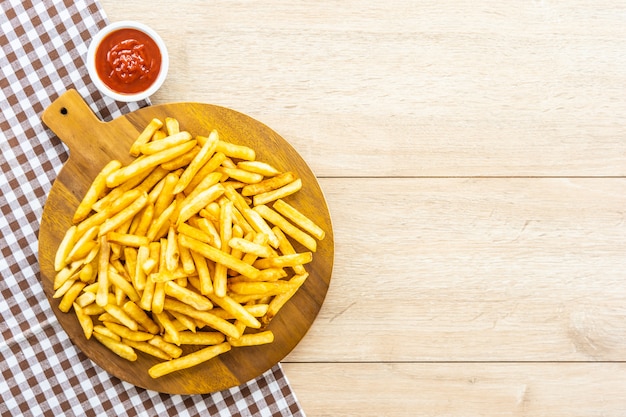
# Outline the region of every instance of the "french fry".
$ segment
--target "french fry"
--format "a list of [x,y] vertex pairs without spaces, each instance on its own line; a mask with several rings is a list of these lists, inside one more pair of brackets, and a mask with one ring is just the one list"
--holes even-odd
[[[195,333],[187,331],[183,331],[178,333],[179,344],[184,345],[188,344],[197,345],[216,345],[223,342],[225,338],[224,334],[219,332],[197,332]],[[174,342],[167,333],[164,337],[164,341],[171,343],[175,343]]]
[[257,268],[247,264],[242,261],[207,244],[181,234],[180,239],[181,245],[186,247],[193,251],[197,252],[216,263],[222,264],[228,268],[232,269],[243,275],[247,276],[254,279],[260,272]]
[[305,232],[295,226],[277,212],[265,205],[256,205],[253,210],[257,212],[267,221],[273,224],[279,228],[285,233],[314,253],[317,249],[317,243],[315,239]]
[[149,315],[133,301],[126,301],[122,307],[123,311],[132,319],[134,320],[150,333],[154,335],[159,333],[159,326],[148,316]]
[[224,187],[220,184],[215,184],[197,195],[191,200],[187,202],[184,202],[185,205],[181,207],[176,224],[179,225],[190,218],[211,202],[215,200],[224,193]]
[[165,294],[191,306],[195,309],[201,311],[206,311],[212,309],[213,305],[209,299],[193,291],[183,287],[171,281],[164,283]]
[[148,354],[155,357],[160,358],[158,359],[169,360],[173,358],[162,350],[146,341],[135,341],[127,339],[122,339],[122,343],[129,346],[134,349]]
[[217,356],[230,350],[232,346],[228,343],[220,343],[222,344],[207,347],[184,356],[154,365],[148,371],[150,376],[155,379],[165,375],[182,369],[186,369],[207,361]]
[[228,296],[220,297],[216,295],[208,295],[212,302],[218,305],[223,309],[231,314],[238,320],[245,324],[247,327],[256,328],[261,328],[261,323],[257,319],[240,304],[236,302]]
[[245,334],[238,338],[228,338],[228,342],[234,347],[253,346],[272,343],[274,340],[274,333],[270,330],[260,332],[256,333]]
[[163,122],[161,120],[154,118],[148,124],[138,136],[135,140],[131,146],[130,151],[131,156],[138,156],[140,152],[139,150],[140,146],[144,144],[149,142],[155,133],[157,131],[163,126]]
[[73,305],[75,313],[80,324],[86,339],[90,339],[93,333],[93,322],[92,318],[84,313],[82,307],[75,303]]
[[98,265],[98,284],[96,296],[96,304],[104,308],[108,303],[108,299],[109,279],[108,279],[110,248],[106,235],[100,236],[100,251]]
[[281,172],[275,168],[271,165],[267,163],[260,161],[241,161],[237,163],[237,167],[245,170],[263,175],[265,177],[272,177],[279,174]]
[[105,327],[109,328],[112,332],[124,339],[135,341],[145,341],[150,340],[153,336],[153,334],[137,330],[132,330],[122,325],[112,322],[104,322]]
[[277,199],[273,204],[273,208],[278,212],[314,237],[319,240],[323,240],[325,236],[325,231],[312,220],[288,203],[281,199]]
[[244,184],[255,184],[261,182],[263,179],[263,175],[259,174],[244,170],[245,169],[235,168],[221,167],[216,170],[222,173],[235,180]]
[[250,253],[255,255],[258,257],[272,257],[272,250],[267,246],[255,243],[251,241],[241,238],[233,237],[228,241],[228,245],[233,249],[239,250],[245,253]]
[[255,206],[259,205],[266,204],[272,201],[284,198],[297,192],[302,188],[302,180],[298,178],[292,182],[277,189],[263,193],[254,195],[253,202]]
[[175,158],[189,151],[196,145],[196,141],[192,139],[181,144],[157,153],[149,155],[142,159],[137,159],[124,167],[108,175],[106,181],[108,187],[112,188],[136,176],[149,171],[159,165]]
[[115,243],[123,246],[130,247],[138,248],[141,246],[147,246],[151,241],[145,236],[141,236],[137,235],[120,233],[116,232],[109,232],[107,236],[109,243]]
[[122,324],[131,330],[138,330],[139,326],[137,322],[133,319],[119,306],[114,304],[109,303],[104,306],[104,310],[112,316]]
[[96,225],[87,230],[74,245],[71,249],[65,261],[66,264],[82,259],[90,252],[97,243],[95,240],[98,234],[99,229]]
[[166,299],[164,308],[168,311],[177,311],[187,315],[188,316],[199,320],[210,327],[223,333],[227,336],[235,337],[239,336],[237,330],[233,324],[210,313],[210,311],[199,311],[188,305],[177,300],[170,299]]
[[275,296],[269,304],[266,314],[262,317],[261,321],[263,325],[267,325],[284,305],[289,301],[300,287],[301,287],[308,277],[308,272],[303,274],[294,276],[289,282],[290,286],[290,289]]
[[100,227],[99,231],[99,235],[103,235],[118,228],[124,223],[129,220],[139,212],[145,205],[148,201],[148,197],[146,193],[143,193],[132,203],[128,206],[116,214],[112,217],[106,220]]
[[246,160],[250,161],[255,160],[256,154],[254,150],[246,146],[231,143],[220,140],[217,145],[216,152],[223,152],[226,156],[238,159]]
[[66,232],[55,254],[54,267],[55,271],[57,272],[63,269],[68,263],[66,260],[75,244],[75,240],[76,232],[77,227],[73,224]]
[[198,172],[209,160],[212,156],[217,146],[219,136],[216,130],[213,130],[202,146],[200,151],[189,164],[182,174],[174,189],[175,194],[182,192],[188,186],[192,179]]
[[181,356],[183,352],[181,348],[172,343],[167,342],[166,343],[162,337],[157,335],[152,338],[152,339],[148,341],[149,344],[158,348],[164,352],[172,358],[177,358]]
[[71,309],[75,300],[80,294],[80,293],[86,284],[81,281],[75,281],[71,286],[64,294],[59,304],[59,310],[66,313]]
[[129,346],[114,339],[104,335],[98,332],[94,332],[93,335],[97,340],[114,353],[121,357],[130,361],[137,361],[137,356],[134,350]]
[[191,135],[187,132],[179,132],[159,140],[149,142],[140,146],[139,149],[140,154],[151,155],[168,150],[184,143],[192,139]]
[[241,194],[244,196],[253,196],[259,194],[266,193],[275,190],[292,182],[296,179],[294,173],[290,171],[275,176],[256,183],[257,184],[251,183],[243,187]]
[[191,255],[193,259],[196,270],[198,272],[199,284],[199,289],[201,294],[206,295],[214,292],[214,290],[211,275],[205,257],[198,253],[192,250],[190,250]]
[[93,181],[85,195],[79,204],[73,216],[73,223],[75,224],[85,219],[93,209],[93,206],[99,198],[101,198],[106,191],[106,178],[107,176],[121,167],[121,161],[113,160],[106,165],[102,169]]
[[276,267],[282,268],[283,267],[292,267],[298,265],[303,265],[312,262],[312,252],[301,252],[303,253],[298,253],[278,256],[276,257],[260,259],[253,264],[256,268],[260,269],[264,269]]

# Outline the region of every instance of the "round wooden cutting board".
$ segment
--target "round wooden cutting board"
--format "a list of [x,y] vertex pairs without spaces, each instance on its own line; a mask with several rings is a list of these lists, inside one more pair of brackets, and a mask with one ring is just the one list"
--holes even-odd
[[[313,323],[325,298],[330,282],[334,258],[334,240],[328,207],[316,178],[301,156],[279,135],[263,124],[245,115],[223,107],[199,103],[174,103],[146,107],[109,122],[102,122],[94,114],[76,91],[70,90],[53,102],[43,113],[42,120],[69,147],[69,158],[56,179],[45,204],[39,234],[39,251],[40,275],[45,293],[61,325],[75,344],[93,361],[114,376],[137,386],[165,393],[180,394],[195,394],[210,393],[237,386],[257,377],[282,360],[300,341]],[[310,275],[306,282],[271,322],[268,328],[274,332],[275,341],[268,345],[234,348],[228,352],[198,366],[153,379],[148,374],[148,368],[161,361],[138,351],[138,361],[130,362],[114,354],[93,338],[87,341],[73,311],[66,313],[58,311],[59,299],[53,299],[54,259],[56,251],[66,231],[70,227],[73,214],[92,181],[104,165],[112,159],[117,159],[126,164],[133,159],[129,154],[130,145],[151,119],[156,117],[162,120],[166,117],[175,117],[180,122],[181,130],[187,130],[193,135],[208,135],[212,129],[217,129],[222,140],[249,146],[255,150],[258,160],[267,162],[284,171],[293,170],[303,181],[303,190],[285,199],[306,214],[325,230],[326,236],[319,244],[312,261],[306,268]],[[305,251],[297,243],[296,250]],[[195,347],[185,347],[187,353]]]

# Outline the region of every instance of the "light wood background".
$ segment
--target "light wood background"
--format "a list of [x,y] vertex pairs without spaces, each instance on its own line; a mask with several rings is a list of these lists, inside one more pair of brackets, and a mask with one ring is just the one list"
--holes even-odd
[[335,269],[327,299],[312,329],[284,362],[285,371],[307,416],[625,416],[626,408],[626,3],[613,1],[318,1],[228,1],[100,0],[110,20],[139,20],[159,31],[171,53],[170,74],[162,90],[152,97],[152,102],[199,101],[233,108],[266,123],[293,144],[318,176],[332,213],[336,245]]

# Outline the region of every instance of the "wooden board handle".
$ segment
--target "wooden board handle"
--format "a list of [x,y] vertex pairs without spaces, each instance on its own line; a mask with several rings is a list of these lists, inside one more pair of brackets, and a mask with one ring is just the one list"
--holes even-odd
[[42,115],[42,120],[69,148],[71,153],[82,148],[86,139],[102,128],[103,122],[99,120],[80,95],[76,90],[72,89],[66,92],[56,99],[49,107],[45,109]]

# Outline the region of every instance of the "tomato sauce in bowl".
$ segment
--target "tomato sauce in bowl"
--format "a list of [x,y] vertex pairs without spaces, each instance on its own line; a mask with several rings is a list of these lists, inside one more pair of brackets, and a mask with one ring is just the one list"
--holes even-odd
[[163,42],[157,34],[149,28],[137,22],[118,22],[108,26],[96,35],[89,47],[87,62],[88,70],[93,82],[101,92],[119,101],[135,101],[143,99],[156,92],[163,82],[167,73],[168,62],[167,51]]

